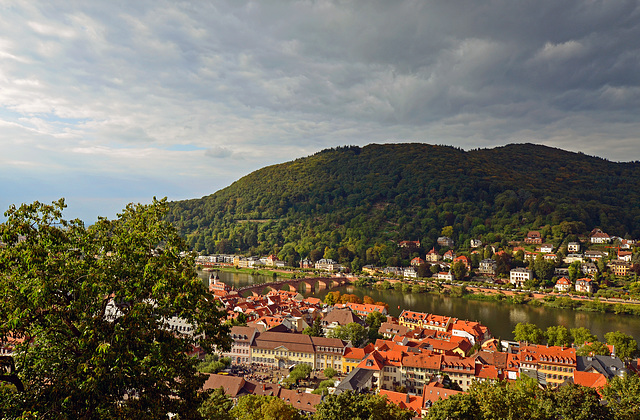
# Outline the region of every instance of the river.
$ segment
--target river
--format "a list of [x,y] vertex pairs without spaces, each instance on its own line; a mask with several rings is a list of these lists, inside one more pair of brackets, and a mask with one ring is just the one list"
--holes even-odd
[[[405,309],[455,317],[480,322],[491,330],[493,336],[508,340],[513,339],[513,331],[517,323],[526,322],[535,324],[543,330],[552,325],[562,325],[568,328],[586,327],[604,341],[604,334],[611,331],[620,331],[633,336],[636,341],[640,342],[640,317],[544,307],[535,307],[487,301],[476,301],[459,298],[452,298],[441,295],[423,293],[417,294],[400,292],[393,290],[380,290],[349,285],[305,294],[323,298],[330,291],[354,294],[361,298],[365,295],[371,296],[376,301],[383,301],[389,304],[391,315],[398,316]],[[274,281],[272,276],[255,276],[247,274],[227,272],[219,272],[219,276],[222,281],[237,288],[246,285]],[[201,272],[203,282],[208,283],[209,272]]]

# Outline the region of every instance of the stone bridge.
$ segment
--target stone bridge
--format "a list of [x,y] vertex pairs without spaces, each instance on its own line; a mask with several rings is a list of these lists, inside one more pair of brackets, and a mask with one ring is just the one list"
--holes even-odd
[[262,295],[268,293],[269,290],[282,290],[284,285],[288,285],[291,291],[305,292],[322,290],[340,286],[351,283],[351,279],[346,277],[321,277],[317,278],[306,278],[283,280],[250,285],[236,289],[238,293],[244,296],[248,296],[249,292]]

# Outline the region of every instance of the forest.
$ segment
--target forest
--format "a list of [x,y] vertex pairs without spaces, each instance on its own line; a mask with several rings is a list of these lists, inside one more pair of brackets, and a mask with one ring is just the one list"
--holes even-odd
[[327,149],[310,156],[263,168],[206,197],[170,203],[168,217],[193,250],[207,254],[234,253],[249,255],[275,254],[292,266],[303,258],[331,258],[356,270],[366,264],[404,265],[416,250],[398,247],[399,241],[420,241],[420,252],[431,249],[444,231],[454,239],[456,248],[468,247],[469,239],[481,239],[484,244],[495,243],[505,245],[510,241],[522,239],[528,230],[559,228],[566,234],[584,234],[597,227],[610,234],[631,238],[640,237],[640,162],[617,163],[600,158],[539,145],[515,144],[489,149],[464,150],[454,147],[412,143],[399,144],[372,144],[364,147],[348,146]]

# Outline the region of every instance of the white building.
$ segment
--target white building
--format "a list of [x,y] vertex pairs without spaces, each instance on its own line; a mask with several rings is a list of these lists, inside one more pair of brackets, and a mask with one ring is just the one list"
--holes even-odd
[[532,270],[520,267],[510,270],[510,283],[517,287],[521,287],[527,281],[533,279],[533,274]]

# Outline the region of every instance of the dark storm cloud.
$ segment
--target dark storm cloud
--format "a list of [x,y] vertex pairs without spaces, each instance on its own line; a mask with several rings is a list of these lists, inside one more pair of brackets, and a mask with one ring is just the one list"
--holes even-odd
[[227,1],[207,2],[0,2],[0,142],[3,167],[47,173],[47,179],[68,179],[68,171],[116,180],[130,175],[132,182],[112,186],[135,197],[147,184],[154,194],[168,184],[185,186],[184,197],[204,195],[259,167],[296,158],[336,145],[394,141],[419,141],[473,148],[525,141],[536,142],[619,160],[639,160],[640,70],[640,4],[636,1],[341,1]]

